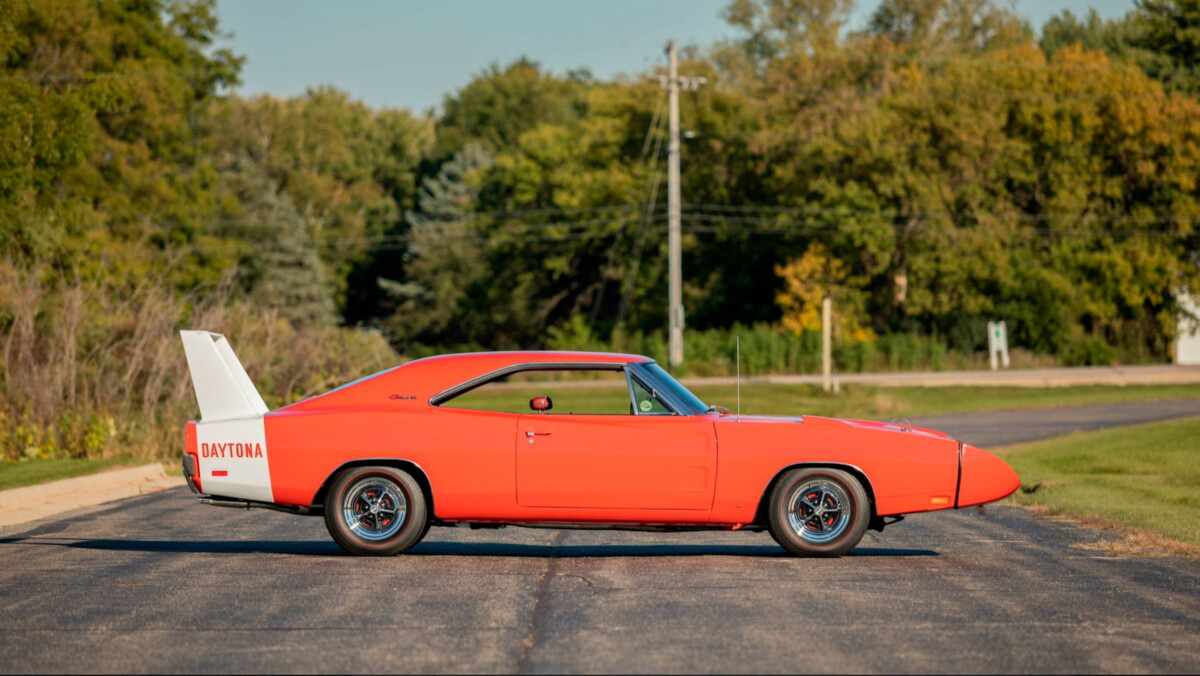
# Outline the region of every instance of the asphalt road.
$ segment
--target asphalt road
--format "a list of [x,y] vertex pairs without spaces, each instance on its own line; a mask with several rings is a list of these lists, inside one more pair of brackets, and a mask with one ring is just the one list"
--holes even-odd
[[1092,430],[1191,416],[1200,416],[1200,399],[1137,402],[1064,407],[1051,409],[1022,410],[951,414],[912,418],[911,425],[944,431],[964,441],[985,448],[1015,444],[1062,435],[1077,431]]
[[[200,506],[185,490],[175,489],[0,531],[0,672],[1200,672],[1200,564],[1180,558],[1111,557],[1085,546],[1112,537],[1007,507],[916,515],[880,534],[870,533],[853,555],[838,560],[796,559],[785,556],[765,533],[651,533],[509,529],[499,531],[435,528],[409,555],[387,559],[347,557],[328,538],[319,519]],[[997,413],[989,434],[1004,435],[1014,419]],[[975,443],[990,442],[986,425],[976,429]],[[1093,423],[1107,423],[1098,406]]]

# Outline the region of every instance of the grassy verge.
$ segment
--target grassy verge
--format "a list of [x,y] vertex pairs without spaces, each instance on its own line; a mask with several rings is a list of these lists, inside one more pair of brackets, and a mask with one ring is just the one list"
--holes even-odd
[[94,473],[103,470],[133,464],[129,459],[107,459],[101,460],[79,459],[53,459],[51,460],[0,461],[0,490],[36,484]]
[[[1072,516],[1097,525],[1113,527],[1131,537],[1125,544],[1141,544],[1200,557],[1200,417],[1064,436],[1059,438],[1009,447],[999,454],[1019,472],[1026,490],[1037,487],[1032,493],[1018,492],[1013,501],[1047,512]],[[1170,538],[1183,546],[1160,541],[1146,535]]]
[[[1200,385],[1110,386],[1079,386],[1056,388],[982,387],[893,388],[847,385],[837,395],[825,395],[817,385],[743,384],[741,411],[746,414],[811,415],[884,419],[971,411],[1059,407],[1073,405],[1176,399],[1200,399]],[[548,393],[554,399],[556,412],[613,411],[628,407],[628,394],[621,385],[600,384],[585,388],[557,387],[554,381],[507,388],[479,388],[458,400],[463,407],[527,413],[529,398]],[[694,386],[693,392],[707,403],[735,409],[737,397],[735,386]]]

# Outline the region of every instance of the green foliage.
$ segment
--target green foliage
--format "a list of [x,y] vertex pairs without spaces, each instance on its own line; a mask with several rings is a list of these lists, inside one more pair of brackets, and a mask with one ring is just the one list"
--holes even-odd
[[393,337],[407,339],[480,340],[487,328],[474,323],[464,324],[455,320],[471,311],[472,296],[481,292],[486,283],[486,271],[478,239],[485,235],[480,221],[471,217],[470,212],[476,200],[482,173],[492,164],[492,156],[476,144],[468,144],[441,167],[437,175],[425,178],[418,192],[417,208],[407,213],[405,225],[409,240],[406,258],[400,258],[378,278],[377,283],[391,299],[390,315],[384,325]]
[[1107,20],[1100,18],[1093,8],[1082,22],[1069,11],[1050,19],[1043,28],[1041,44],[1048,57],[1065,46],[1080,45],[1088,49],[1105,51],[1111,56],[1137,65],[1150,77],[1159,81],[1167,88],[1195,95],[1200,92],[1200,3],[1195,0],[1139,0],[1135,9],[1123,17]]
[[[175,443],[166,426],[188,407],[177,346],[165,338],[186,324],[228,329],[238,345],[267,344],[253,371],[274,403],[394,361],[394,347],[411,356],[454,349],[543,348],[613,349],[665,357],[664,94],[651,78],[597,80],[583,70],[556,75],[525,59],[489,67],[444,101],[441,114],[373,109],[328,86],[291,98],[229,96],[243,60],[215,43],[220,34],[214,0],[12,0],[0,4],[0,381],[0,442],[7,457],[101,456],[125,445],[143,454]],[[849,0],[733,0],[724,14],[739,35],[719,45],[683,49],[680,70],[709,84],[682,94],[683,237],[688,374],[730,373],[734,337],[741,334],[748,374],[817,371],[816,298],[832,291],[840,322],[834,354],[840,371],[980,366],[986,321],[1006,318],[1021,363],[1163,361],[1176,330],[1177,291],[1200,292],[1200,106],[1195,68],[1200,20],[1196,0],[1145,0],[1121,20],[1060,14],[1045,25],[1037,47],[1025,20],[994,0],[886,0],[860,33],[847,32]]]
[[[230,99],[215,107],[210,124],[219,168],[228,173],[255,173],[288,200],[305,230],[296,237],[310,240],[319,252],[323,273],[343,314],[353,321],[366,314],[378,312],[379,294],[375,291],[372,276],[377,272],[370,245],[392,231],[400,221],[402,210],[411,206],[418,165],[432,140],[430,123],[398,110],[373,110],[332,88],[317,88],[293,99],[281,100],[263,96],[248,100]],[[234,196],[226,206],[220,222],[233,225],[237,235],[253,243],[270,240],[270,234],[255,233],[255,213],[246,213],[244,199]]]
[[1134,24],[1130,43],[1141,51],[1137,60],[1148,75],[1163,82],[1166,86],[1194,95],[1200,93],[1200,3],[1196,0],[1138,0],[1136,11],[1128,19]]
[[454,96],[447,96],[437,126],[437,150],[434,157],[442,157],[457,152],[471,141],[482,143],[485,150],[493,152],[516,145],[522,134],[540,124],[563,124],[577,116],[574,82],[547,74],[534,62],[522,58],[503,68],[494,64],[482,72]]
[[1131,49],[1132,23],[1128,18],[1103,19],[1093,7],[1084,19],[1079,19],[1069,10],[1065,10],[1060,14],[1049,19],[1043,26],[1039,43],[1046,55],[1050,57],[1060,49],[1073,45],[1079,45],[1089,50],[1104,51],[1117,58],[1128,57]]
[[1027,23],[1012,11],[991,0],[883,0],[871,16],[868,33],[886,38],[891,43],[902,46],[909,54],[921,57],[984,53],[991,50],[1028,44],[1032,33]]

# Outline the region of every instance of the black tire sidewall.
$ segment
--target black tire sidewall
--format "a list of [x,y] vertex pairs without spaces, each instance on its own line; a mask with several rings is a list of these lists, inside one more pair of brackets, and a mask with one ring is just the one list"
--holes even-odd
[[[869,524],[871,512],[869,499],[864,488],[857,479],[845,471],[829,468],[801,468],[787,472],[777,483],[772,492],[769,507],[769,525],[771,533],[779,544],[793,554],[809,556],[839,556],[852,550],[862,538]],[[790,496],[797,486],[815,478],[830,480],[842,486],[852,501],[852,520],[842,535],[836,539],[826,543],[817,544],[805,540],[793,532],[789,524],[787,511]]]
[[[429,521],[424,494],[420,486],[412,476],[400,469],[383,466],[364,466],[345,469],[338,474],[329,490],[324,511],[324,519],[330,534],[338,545],[352,554],[371,556],[388,556],[400,553],[415,545],[425,534]],[[370,477],[383,477],[395,482],[404,493],[404,497],[408,504],[406,520],[399,531],[386,540],[372,541],[364,539],[353,533],[345,522],[342,507],[346,491],[357,482]]]

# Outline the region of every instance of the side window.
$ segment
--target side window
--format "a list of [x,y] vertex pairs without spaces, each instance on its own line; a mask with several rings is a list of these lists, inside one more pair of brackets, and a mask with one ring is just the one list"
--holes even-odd
[[533,413],[529,402],[536,397],[550,397],[552,408],[545,412],[550,414],[601,415],[629,415],[631,411],[629,387],[623,370],[591,369],[523,370],[502,376],[439,404],[441,407],[510,413]]
[[635,377],[630,377],[634,403],[639,415],[670,415],[674,413],[663,402],[658,393],[649,388]]

